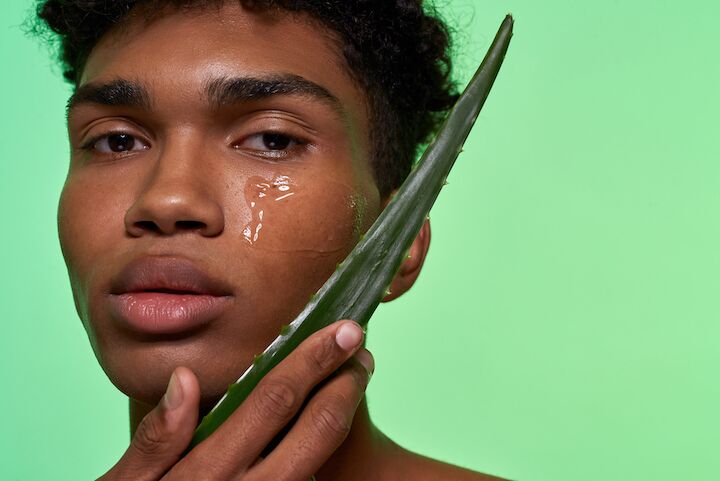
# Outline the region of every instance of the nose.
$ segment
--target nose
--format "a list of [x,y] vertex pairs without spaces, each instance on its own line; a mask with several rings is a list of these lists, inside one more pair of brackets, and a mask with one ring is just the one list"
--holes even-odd
[[206,237],[218,236],[224,229],[225,220],[222,207],[213,196],[212,187],[212,179],[206,179],[199,163],[193,161],[192,149],[188,149],[167,147],[155,162],[134,202],[125,215],[125,229],[132,237],[139,237],[150,234],[161,235],[172,235],[185,232],[196,232]]

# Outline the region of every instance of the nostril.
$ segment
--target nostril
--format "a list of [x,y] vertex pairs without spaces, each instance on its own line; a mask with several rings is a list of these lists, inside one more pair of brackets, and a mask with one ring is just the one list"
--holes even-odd
[[135,226],[142,231],[157,232],[161,231],[159,227],[155,222],[151,221],[138,221],[134,223]]
[[189,232],[195,232],[193,231],[203,232],[208,229],[208,225],[204,221],[184,220],[172,222],[168,222],[167,225],[150,220],[141,220],[133,223],[133,228],[131,232],[134,235],[140,236],[144,233],[152,233],[162,235],[170,235],[174,233]]
[[205,222],[188,220],[184,220],[182,221],[176,221],[175,225],[178,230],[199,230],[204,229],[206,226]]

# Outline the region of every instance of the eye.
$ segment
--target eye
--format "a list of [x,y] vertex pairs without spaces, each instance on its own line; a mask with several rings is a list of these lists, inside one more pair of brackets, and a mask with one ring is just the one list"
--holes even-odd
[[111,133],[96,138],[87,143],[87,148],[92,147],[95,151],[106,154],[117,153],[121,153],[140,150],[146,150],[149,146],[132,135],[125,133]]
[[249,151],[254,154],[269,157],[282,157],[288,155],[290,151],[303,144],[301,141],[283,133],[271,132],[265,132],[249,136],[240,142],[234,144],[233,147],[238,150],[243,149]]

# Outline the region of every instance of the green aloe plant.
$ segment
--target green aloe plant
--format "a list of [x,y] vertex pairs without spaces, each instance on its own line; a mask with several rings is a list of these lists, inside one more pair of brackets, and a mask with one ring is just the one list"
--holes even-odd
[[503,22],[488,52],[473,78],[447,117],[437,135],[390,202],[372,226],[317,293],[313,295],[305,308],[289,325],[283,326],[279,335],[234,384],[230,385],[226,394],[202,420],[195,432],[188,450],[212,434],[246,398],[264,376],[310,335],[340,319],[352,319],[364,327],[385,295],[408,250],[421,228],[443,185],[487,97],[501,66],[512,35],[513,19],[509,14]]

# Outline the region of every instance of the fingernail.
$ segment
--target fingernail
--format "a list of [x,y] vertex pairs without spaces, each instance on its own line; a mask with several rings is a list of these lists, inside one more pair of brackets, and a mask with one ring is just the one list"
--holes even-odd
[[182,404],[183,392],[181,384],[178,378],[175,373],[173,373],[170,380],[168,387],[163,399],[165,406],[168,410],[174,410]]
[[357,347],[362,342],[363,336],[363,332],[359,325],[354,322],[347,322],[338,329],[336,336],[336,342],[343,350],[350,351]]
[[374,359],[372,355],[368,350],[363,348],[358,351],[355,355],[356,359],[361,363],[368,373],[368,375],[370,378],[373,374],[375,368]]

